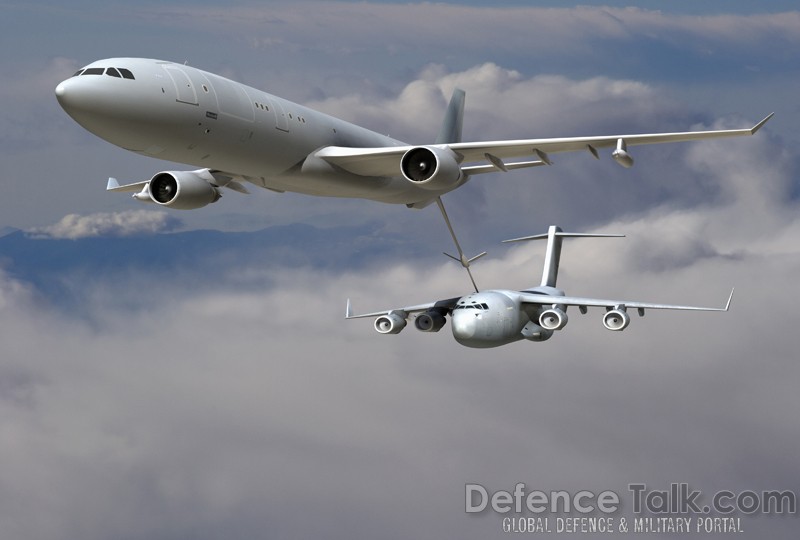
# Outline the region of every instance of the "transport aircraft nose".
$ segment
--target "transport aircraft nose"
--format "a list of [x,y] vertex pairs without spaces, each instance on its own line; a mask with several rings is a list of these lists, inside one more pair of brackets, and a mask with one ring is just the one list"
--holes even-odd
[[457,338],[466,339],[473,337],[476,330],[476,319],[473,312],[468,312],[465,310],[458,310],[453,313],[451,317],[452,321],[452,329],[453,333]]

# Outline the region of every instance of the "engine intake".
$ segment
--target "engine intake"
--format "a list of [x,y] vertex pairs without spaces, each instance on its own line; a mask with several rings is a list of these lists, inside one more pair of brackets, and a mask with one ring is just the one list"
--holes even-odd
[[603,317],[603,324],[606,329],[613,331],[622,331],[630,324],[630,318],[624,310],[618,308],[606,312]]
[[417,316],[414,324],[417,329],[423,332],[438,332],[446,324],[446,318],[440,313],[436,311],[428,311]]
[[386,315],[381,316],[376,319],[374,325],[376,331],[382,334],[398,334],[406,327],[407,323],[406,318],[393,311]]
[[401,172],[406,179],[414,184],[426,189],[435,190],[447,189],[455,186],[462,179],[462,173],[455,153],[448,148],[442,148],[433,146],[411,148],[404,154],[401,160]]
[[539,318],[539,323],[541,327],[547,330],[560,330],[564,328],[568,322],[568,317],[565,311],[559,308],[555,307],[554,308],[550,308],[542,312]]
[[221,196],[220,191],[206,180],[194,172],[186,171],[177,171],[173,172],[162,172],[155,175],[149,182],[149,194],[154,203],[176,209],[193,209],[200,208],[217,201]]

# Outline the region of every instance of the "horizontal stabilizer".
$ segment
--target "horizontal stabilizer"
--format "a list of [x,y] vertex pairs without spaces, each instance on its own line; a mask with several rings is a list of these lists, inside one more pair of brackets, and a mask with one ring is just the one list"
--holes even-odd
[[[574,237],[578,238],[583,237],[596,237],[600,238],[605,237],[626,237],[622,234],[608,234],[586,233],[575,233],[556,231],[553,236],[560,237]],[[508,243],[543,239],[547,239],[549,235],[548,233],[534,235],[505,240],[501,243]]]
[[564,232],[557,226],[554,225],[549,227],[548,233],[516,238],[502,241],[506,243],[544,239],[548,240],[546,251],[541,283],[542,286],[552,287],[556,286],[560,260],[562,239],[566,237],[578,238],[597,237],[624,237],[624,235],[614,234],[584,233],[576,233]]
[[112,177],[108,179],[107,190],[111,192],[133,192],[140,191],[147,185],[149,181],[142,181],[134,183],[124,185],[120,185],[117,179]]

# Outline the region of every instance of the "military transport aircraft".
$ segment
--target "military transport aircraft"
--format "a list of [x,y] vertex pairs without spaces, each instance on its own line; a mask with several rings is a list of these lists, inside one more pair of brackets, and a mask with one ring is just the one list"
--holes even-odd
[[196,209],[218,201],[223,187],[246,193],[245,182],[277,192],[289,191],[319,196],[361,198],[422,208],[465,183],[472,175],[512,170],[551,164],[550,153],[586,151],[599,158],[598,149],[612,148],[611,157],[624,168],[634,165],[628,146],[749,135],[753,135],[772,115],[748,129],[479,142],[461,142],[465,92],[455,89],[438,137],[432,144],[410,145],[217,75],[172,62],[135,58],[117,58],[95,61],[58,85],[54,93],[63,109],[84,128],[111,143],[140,154],[199,167],[196,171],[161,171],[148,180],[122,185],[111,177],[106,188],[113,192],[134,192],[134,199],[176,209]]
[[525,339],[536,342],[548,340],[555,331],[563,330],[568,321],[567,306],[577,306],[584,315],[589,307],[605,307],[602,322],[605,328],[612,331],[623,331],[630,323],[629,309],[634,309],[643,317],[646,309],[663,309],[705,311],[728,311],[733,294],[732,289],[725,306],[720,308],[675,305],[566,296],[563,290],[556,288],[563,237],[617,237],[622,235],[567,233],[552,225],[546,234],[523,237],[504,241],[509,243],[547,238],[547,244],[541,285],[521,291],[505,290],[488,290],[414,306],[357,315],[353,315],[350,301],[347,302],[346,319],[376,317],[373,328],[381,334],[397,334],[405,328],[409,317],[415,313],[414,326],[422,332],[438,332],[446,323],[446,316],[451,316],[453,337],[462,345],[474,348],[492,348]]

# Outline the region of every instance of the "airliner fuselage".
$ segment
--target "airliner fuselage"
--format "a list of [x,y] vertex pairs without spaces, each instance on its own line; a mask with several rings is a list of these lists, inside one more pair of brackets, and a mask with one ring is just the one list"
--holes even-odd
[[234,81],[192,67],[159,60],[131,58],[113,58],[94,62],[57,86],[55,95],[66,112],[86,129],[109,142],[140,154],[199,167],[197,171],[164,171],[149,180],[123,185],[109,178],[108,191],[136,191],[135,199],[178,209],[200,208],[219,199],[223,187],[245,192],[243,182],[280,192],[289,191],[319,196],[361,198],[421,208],[464,184],[472,175],[513,170],[552,164],[549,153],[582,151],[599,158],[598,149],[614,149],[610,157],[626,168],[634,165],[628,146],[749,135],[755,133],[768,118],[750,129],[562,138],[461,142],[465,92],[455,88],[439,134],[432,144],[413,146]]
[[[403,146],[402,142],[245,85],[192,67],[163,61],[131,58],[119,58],[94,62],[57,86],[56,95],[63,108],[85,129],[118,146],[147,156],[240,175],[251,182],[276,191],[291,191],[313,195],[368,198],[384,202],[409,204],[431,199],[430,190],[416,188],[398,174],[393,177],[368,177],[348,173],[310,155],[316,150],[327,146],[366,147]],[[126,69],[134,78],[111,75]]]

